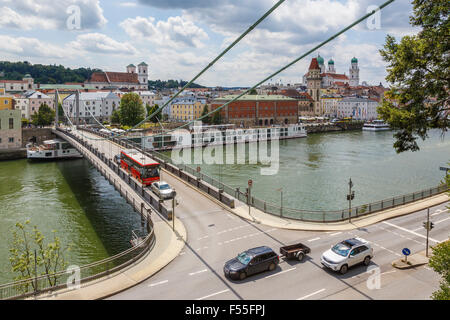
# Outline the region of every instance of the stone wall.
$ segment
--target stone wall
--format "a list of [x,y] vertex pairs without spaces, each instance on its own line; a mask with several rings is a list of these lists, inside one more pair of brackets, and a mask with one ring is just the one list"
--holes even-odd
[[0,161],[7,160],[13,160],[22,159],[26,158],[26,149],[22,148],[23,149],[0,149]]
[[22,131],[22,147],[25,147],[27,143],[32,142],[34,142],[38,144],[41,144],[46,140],[56,139],[56,135],[52,133],[52,129],[50,128],[23,128]]

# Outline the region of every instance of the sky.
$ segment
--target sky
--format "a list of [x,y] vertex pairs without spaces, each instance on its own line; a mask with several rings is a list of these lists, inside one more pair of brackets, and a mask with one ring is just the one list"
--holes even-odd
[[[275,4],[276,0],[60,0],[0,0],[0,60],[62,65],[72,68],[84,67],[97,68],[107,71],[126,72],[126,65],[146,62],[149,66],[149,79],[154,80],[182,79],[190,80],[243,32]],[[380,6],[385,0],[286,0],[265,20],[195,82],[208,86],[252,86],[317,45],[365,14],[370,6]],[[412,13],[411,0],[396,0],[380,12],[379,18],[366,20],[265,83],[301,83],[312,58],[320,54],[327,62],[332,57],[337,72],[349,74],[350,60],[355,57],[359,59],[360,80],[376,85],[382,82],[385,86],[386,64],[378,53],[383,47],[387,33],[398,38],[418,32],[409,23],[409,17]]]

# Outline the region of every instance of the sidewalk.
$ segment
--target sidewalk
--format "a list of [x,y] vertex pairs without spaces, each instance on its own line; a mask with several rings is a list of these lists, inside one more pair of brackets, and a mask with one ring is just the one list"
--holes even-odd
[[249,214],[248,206],[245,204],[235,199],[236,208],[232,209],[206,193],[196,188],[192,185],[173,174],[166,171],[165,172],[201,194],[219,205],[226,210],[247,220],[251,221],[271,227],[282,229],[310,231],[346,231],[368,226],[379,222],[385,220],[415,212],[450,201],[450,199],[446,193],[441,194],[400,206],[364,216],[356,218],[352,218],[351,224],[348,220],[340,222],[307,222],[280,217],[265,213],[258,209],[252,207]]
[[154,223],[154,228],[156,239],[154,248],[143,258],[125,269],[105,277],[82,284],[81,288],[77,290],[62,289],[52,294],[44,295],[36,298],[46,300],[92,300],[105,298],[134,286],[147,279],[159,271],[177,257],[184,246],[187,236],[186,229],[179,219],[175,219],[175,234],[172,230],[172,222],[159,221]]
[[[429,260],[429,257],[426,257],[426,251],[424,250],[422,251],[412,255],[408,256],[406,262],[404,261],[404,257],[396,260],[392,262],[392,266],[398,269],[408,269],[428,264]],[[429,255],[431,255],[431,248],[429,251]]]

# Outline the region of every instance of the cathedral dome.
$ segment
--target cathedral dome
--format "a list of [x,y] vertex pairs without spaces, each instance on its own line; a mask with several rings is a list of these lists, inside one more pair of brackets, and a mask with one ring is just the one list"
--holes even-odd
[[351,61],[351,63],[358,63],[358,60],[355,56]]
[[334,63],[333,59],[330,59],[328,62],[329,65],[334,65]]
[[317,63],[318,61],[319,65],[323,65],[324,63],[324,59],[319,55],[317,58]]

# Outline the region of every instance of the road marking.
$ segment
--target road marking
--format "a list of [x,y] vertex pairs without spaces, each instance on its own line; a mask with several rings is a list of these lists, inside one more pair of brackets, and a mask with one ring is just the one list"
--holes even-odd
[[196,271],[198,272],[189,273],[189,276],[195,275],[209,271],[206,269],[202,269],[204,270]]
[[434,222],[434,224],[438,224],[445,221],[450,219],[450,217]]
[[230,291],[229,289],[225,289],[227,290],[223,290],[209,295],[199,298],[195,299],[198,300],[202,300],[213,296],[218,295],[222,293],[224,293]]
[[159,282],[148,285],[148,287],[153,287],[159,285],[164,284],[168,282],[168,280],[164,280],[164,281]]
[[181,256],[182,255],[186,254],[186,252],[181,252],[179,255]]
[[381,275],[383,275],[396,272],[396,270],[390,270],[392,271],[388,271],[380,274]]
[[[398,226],[388,222],[384,221],[383,223],[396,228],[403,231],[408,232],[422,238],[426,239],[426,236],[420,234],[411,230],[409,230],[405,228]],[[441,242],[432,238],[430,238],[428,239],[436,243],[440,243]]]
[[320,237],[316,237],[318,238],[314,238],[306,241],[311,242],[316,241],[320,239]]
[[293,267],[293,268],[282,271],[275,274],[270,275],[263,278],[269,278],[285,273],[296,269],[296,267]]
[[324,287],[323,289],[321,289],[308,295],[302,297],[296,300],[303,300],[308,298],[312,296],[320,293],[324,291],[325,291]]
[[209,236],[208,235],[197,239],[198,240],[202,240],[208,238]]
[[330,234],[330,236],[333,236],[338,235],[343,233],[341,232],[335,232],[337,233]]
[[442,213],[447,212],[450,210],[448,209],[439,209],[435,211],[436,212],[431,215],[432,216],[438,215]]

